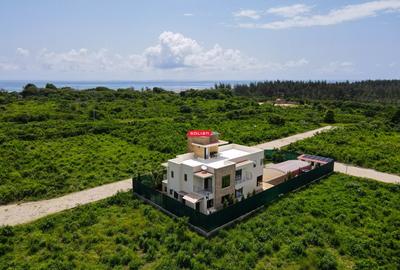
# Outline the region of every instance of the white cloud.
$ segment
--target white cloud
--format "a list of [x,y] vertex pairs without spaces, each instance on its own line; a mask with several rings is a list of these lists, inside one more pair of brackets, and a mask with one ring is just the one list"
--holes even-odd
[[288,17],[288,18],[297,16],[298,15],[306,13],[310,11],[311,11],[312,8],[313,7],[302,4],[295,4],[295,5],[272,8],[271,8],[267,10],[267,13],[274,14],[279,16]]
[[15,64],[6,62],[0,62],[0,71],[9,71],[18,70],[19,68],[19,66]]
[[355,72],[355,66],[353,62],[347,61],[334,61],[332,62],[331,62],[327,65],[321,68],[322,73],[328,73],[326,74],[333,73],[351,73]]
[[13,62],[9,59],[0,59],[0,70],[9,71],[17,69],[27,71],[43,72],[45,74],[56,73],[69,74],[78,74],[82,76],[86,74],[131,74],[135,72],[160,75],[167,74],[172,76],[192,73],[201,74],[223,74],[246,71],[251,72],[258,72],[283,70],[300,67],[308,64],[307,59],[302,59],[280,63],[270,62],[263,63],[258,60],[243,54],[240,50],[225,48],[217,44],[209,48],[202,46],[195,40],[181,34],[166,31],[160,34],[156,44],[147,48],[138,54],[123,55],[104,49],[93,50],[85,48],[73,49],[66,51],[54,51],[47,49],[43,49],[35,53],[25,53],[29,51],[22,48],[17,49],[18,55],[27,55],[22,58],[15,58]]
[[131,55],[127,57],[122,57],[121,55],[109,52],[107,49],[91,50],[84,48],[82,48],[77,50],[73,49],[66,52],[55,52],[44,49],[39,52],[36,58],[37,63],[43,68],[50,70],[57,70],[66,72],[71,71],[93,72],[96,71],[114,71],[126,69],[132,69],[134,70],[144,68],[144,61],[143,57],[135,55]]
[[190,17],[195,15],[191,13],[184,13],[183,16]]
[[260,18],[261,16],[259,11],[248,9],[244,10],[242,10],[235,12],[233,12],[233,16],[238,17],[244,17],[254,19],[256,20]]
[[242,69],[249,68],[256,63],[253,59],[242,55],[239,50],[229,49],[224,49],[216,43],[212,49],[206,49],[199,45],[197,41],[186,37],[179,33],[167,32],[163,32],[159,37],[159,41],[157,45],[147,48],[143,54],[149,67],[161,69],[193,68],[210,69]]
[[275,21],[263,24],[253,24],[255,23],[240,24],[237,26],[244,28],[276,29],[284,29],[298,27],[326,26],[357,20],[369,17],[377,16],[381,12],[396,12],[400,11],[400,0],[383,0],[381,1],[373,1],[360,4],[348,5],[338,9],[331,10],[326,14],[320,15],[300,16],[296,16],[279,21]]
[[266,68],[272,70],[276,71],[277,70],[286,70],[292,68],[302,67],[308,65],[309,63],[308,59],[302,58],[297,60],[292,60],[282,63],[269,63],[265,65]]
[[22,56],[28,56],[30,55],[30,51],[27,49],[21,48],[17,48],[16,50],[16,54]]

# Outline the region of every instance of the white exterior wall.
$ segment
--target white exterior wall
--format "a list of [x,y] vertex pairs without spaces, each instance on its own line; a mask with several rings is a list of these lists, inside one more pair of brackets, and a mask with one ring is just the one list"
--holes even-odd
[[255,189],[256,191],[257,185],[257,177],[263,175],[263,165],[264,164],[260,165],[261,160],[263,160],[264,156],[264,152],[256,152],[240,158],[239,158],[232,161],[238,162],[242,161],[246,159],[255,162],[256,166],[254,167],[253,168],[253,164],[249,164],[237,169],[242,169],[242,179],[244,176],[244,179],[249,172],[251,175],[251,180],[244,181],[239,183],[235,185],[235,190],[239,189],[243,187],[243,194],[246,199],[248,195],[248,193],[252,194]]
[[[181,168],[180,170],[181,165],[171,162],[168,162],[168,168],[167,173],[168,185],[167,183],[168,188],[167,192],[169,196],[173,196],[173,194],[171,195],[169,190],[172,189],[177,192],[181,190],[180,183]],[[174,178],[171,177],[171,171],[175,172],[174,173]]]
[[[180,190],[187,192],[193,192],[193,168],[189,166],[182,164],[181,167],[181,177],[180,175],[181,188]],[[184,181],[184,174],[187,174],[187,181]]]
[[[176,192],[183,191],[190,193],[191,192],[196,192],[195,189],[202,187],[204,180],[194,176],[194,172],[202,170],[200,165],[191,166],[190,164],[182,164],[183,161],[193,158],[192,152],[187,154],[181,155],[174,159],[168,161],[167,176],[167,194],[172,197],[174,197],[174,193],[170,194],[171,189]],[[242,169],[242,177],[246,178],[246,174],[251,174],[251,180],[242,181],[237,184],[235,182],[235,189],[239,189],[243,187],[243,194],[246,199],[247,195],[257,189],[257,177],[263,175],[263,164],[260,165],[260,161],[264,159],[264,154],[262,150],[258,151],[245,146],[237,145],[233,145],[229,146],[224,146],[219,149],[222,150],[237,149],[249,153],[236,158],[227,158],[227,160],[237,163],[248,160],[252,161],[257,165],[253,168],[253,163],[249,164],[237,169]],[[205,198],[200,201],[200,211],[206,214],[207,208],[207,199]],[[206,163],[207,171],[214,174],[214,168]],[[213,191],[215,191],[215,178],[212,176],[212,183]],[[187,201],[186,204],[190,207],[195,208],[195,205]],[[214,199],[214,193],[209,195],[209,199]],[[171,171],[174,171],[174,178],[171,177]],[[187,181],[184,181],[184,175],[187,174]]]

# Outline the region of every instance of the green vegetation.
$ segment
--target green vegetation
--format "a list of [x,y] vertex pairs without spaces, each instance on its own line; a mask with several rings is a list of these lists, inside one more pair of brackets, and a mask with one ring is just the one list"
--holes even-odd
[[[348,127],[342,134],[338,131],[316,143],[310,140],[295,148],[304,151],[333,157],[340,160],[392,172],[399,173],[399,151],[392,151],[398,148],[399,110],[396,106],[348,101],[315,101],[303,100],[301,106],[288,108],[275,107],[269,102],[259,103],[252,97],[237,96],[230,86],[220,85],[218,89],[185,91],[178,94],[160,89],[137,91],[130,89],[111,90],[103,87],[80,91],[48,84],[44,90],[29,83],[21,93],[0,92],[0,188],[0,204],[24,200],[47,198],[126,178],[134,172],[144,173],[158,169],[161,162],[186,151],[185,133],[191,129],[211,129],[219,131],[224,139],[235,143],[252,145],[313,129],[332,122]],[[395,82],[387,82],[391,90]],[[307,142],[313,142],[306,147]],[[343,141],[348,136],[349,140]]]
[[154,208],[132,198],[130,194],[121,194],[106,200],[45,218],[27,225],[12,227],[4,227],[0,229],[0,269],[7,269],[202,269],[396,269],[400,264],[398,253],[400,249],[400,210],[398,202],[400,198],[400,186],[386,184],[335,174],[330,177],[299,191],[285,196],[261,212],[231,228],[223,230],[214,238],[206,239],[187,229],[184,220],[175,221]]
[[28,199],[55,196],[61,193],[66,193],[100,185],[101,184],[130,177],[134,173],[135,167],[134,160],[144,168],[152,169],[165,160],[165,155],[139,146],[134,145],[113,136],[100,134],[96,136],[85,135],[49,140],[39,140],[29,141],[15,140],[5,143],[2,147],[2,153],[3,157],[0,161],[0,167],[9,168],[2,176],[5,180],[0,187],[0,202],[6,202],[14,200]]
[[374,102],[382,102],[399,104],[400,100],[400,80],[366,80],[368,81],[348,82],[304,81],[273,81],[257,82],[244,85],[240,84],[233,87],[225,84],[215,86],[218,87],[233,89],[233,92],[237,95],[242,96],[263,97],[268,99],[275,98],[288,98],[302,101],[307,100],[327,100],[340,101],[344,100],[349,101]]
[[337,160],[355,165],[369,168],[373,168],[380,171],[400,174],[400,133],[396,130],[372,124],[362,123],[364,124],[354,125],[342,128],[338,128],[330,132],[320,134],[312,138],[297,142],[286,148],[292,151],[297,151],[332,157]]
[[0,204],[23,200],[31,200],[51,197],[126,178],[135,172],[143,173],[157,169],[162,162],[175,155],[186,151],[186,132],[190,129],[211,129],[218,130],[224,139],[243,144],[253,144],[320,127],[321,118],[308,118],[315,110],[311,107],[287,109],[277,108],[267,104],[261,106],[251,99],[234,97],[231,93],[222,90],[204,91],[190,91],[179,94],[157,89],[144,91],[124,90],[114,91],[102,88],[84,91],[76,91],[69,89],[55,89],[49,84],[46,89],[41,89],[29,84],[21,94],[0,92],[0,199]]

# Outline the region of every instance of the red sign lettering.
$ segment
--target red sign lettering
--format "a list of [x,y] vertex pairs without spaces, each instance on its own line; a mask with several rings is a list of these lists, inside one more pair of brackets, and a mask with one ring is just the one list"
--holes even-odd
[[190,130],[189,132],[188,130],[187,136],[190,137],[210,137],[212,135],[212,131],[210,130]]

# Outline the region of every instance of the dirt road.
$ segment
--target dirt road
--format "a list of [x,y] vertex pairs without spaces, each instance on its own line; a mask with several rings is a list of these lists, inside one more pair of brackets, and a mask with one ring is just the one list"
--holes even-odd
[[395,175],[393,174],[383,173],[372,169],[362,168],[337,162],[335,162],[334,171],[337,172],[343,173],[348,175],[360,177],[367,178],[379,181],[381,182],[390,183],[400,184],[400,176]]
[[288,145],[297,141],[312,137],[322,132],[330,130],[334,128],[333,126],[327,126],[320,128],[302,133],[297,134],[295,135],[280,139],[256,145],[254,146],[263,149],[269,149],[280,148]]
[[[21,224],[36,220],[42,217],[78,206],[93,202],[113,196],[119,191],[129,191],[132,187],[132,179],[128,179],[73,193],[57,198],[47,200],[10,205],[0,206],[0,226],[5,225],[14,225]],[[374,170],[350,166],[336,162],[334,171],[354,176],[368,178],[387,183],[400,183],[400,176],[378,172]],[[299,140],[311,137],[321,132],[333,129],[332,125],[321,128],[292,136],[257,145],[255,146],[264,149],[270,149],[283,147]]]
[[93,202],[113,196],[119,191],[129,191],[132,187],[132,180],[130,179],[120,181],[85,190],[73,193],[60,197],[52,199],[33,202],[0,206],[0,226],[5,225],[15,225],[29,222],[54,213],[73,208],[77,206]]

